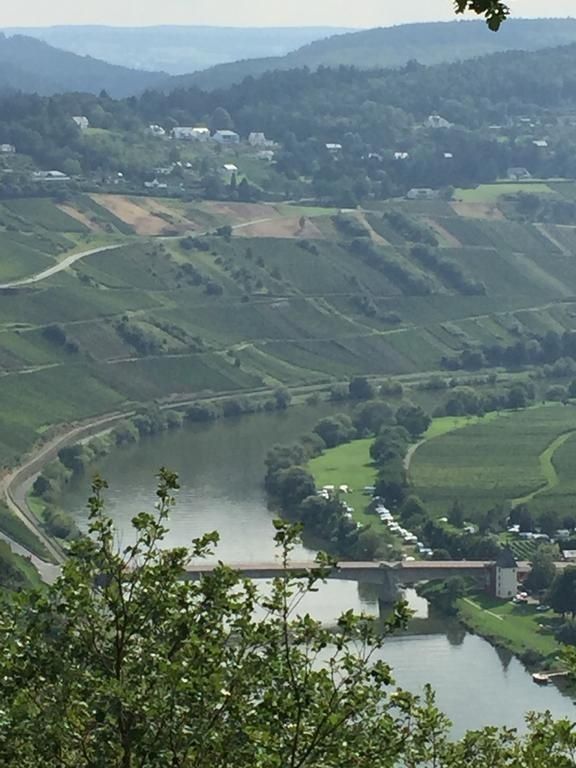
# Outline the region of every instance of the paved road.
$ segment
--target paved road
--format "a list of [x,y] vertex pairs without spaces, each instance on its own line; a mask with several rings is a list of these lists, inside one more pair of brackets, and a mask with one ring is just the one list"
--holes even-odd
[[20,279],[6,283],[0,284],[0,289],[25,286],[37,283],[46,279],[66,269],[76,262],[88,256],[120,248],[124,244],[112,244],[114,245],[103,246],[80,252],[66,256],[63,260],[43,271],[30,277]]

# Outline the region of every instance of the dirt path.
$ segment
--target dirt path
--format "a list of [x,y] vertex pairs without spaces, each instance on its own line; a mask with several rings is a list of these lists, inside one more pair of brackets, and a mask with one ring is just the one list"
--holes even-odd
[[114,250],[120,248],[124,244],[115,244],[100,247],[69,255],[60,262],[45,270],[30,277],[16,280],[11,282],[0,284],[0,289],[4,289],[29,285],[40,282],[66,269],[76,262],[91,255]]
[[561,482],[553,462],[554,456],[559,449],[572,437],[576,434],[576,430],[569,430],[556,437],[539,456],[539,463],[545,481],[544,484],[525,496],[514,499],[511,502],[513,507],[528,503],[538,496],[552,489]]

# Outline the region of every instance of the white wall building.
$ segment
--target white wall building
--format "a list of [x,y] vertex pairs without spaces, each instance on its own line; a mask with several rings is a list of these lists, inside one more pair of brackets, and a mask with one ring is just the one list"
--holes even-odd
[[450,128],[453,124],[444,118],[437,114],[432,114],[426,119],[425,124],[427,127],[436,129],[445,128]]
[[150,125],[149,126],[149,131],[152,135],[160,137],[167,135],[165,129],[161,126],[156,124],[152,124]]
[[13,144],[3,143],[4,144],[0,144],[0,153],[5,154],[12,154],[16,153],[16,148]]
[[233,131],[229,130],[220,130],[216,131],[212,137],[213,140],[221,144],[228,145],[237,144],[240,142],[240,138],[239,134]]
[[180,126],[172,129],[172,137],[177,140],[200,141],[207,141],[210,137],[210,131],[208,128],[199,126]]
[[502,599],[508,599],[516,596],[518,589],[518,565],[510,549],[504,549],[501,553],[496,561],[494,568],[494,583],[493,585],[495,597]]
[[84,131],[88,129],[90,125],[88,118],[85,116],[73,116],[72,119],[76,124],[80,130]]
[[248,142],[251,146],[256,147],[266,147],[273,146],[275,142],[268,140],[263,132],[251,132],[248,138]]

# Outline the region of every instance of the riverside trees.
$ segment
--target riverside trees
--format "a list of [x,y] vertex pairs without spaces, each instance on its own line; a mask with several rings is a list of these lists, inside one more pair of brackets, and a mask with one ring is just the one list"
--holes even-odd
[[[406,607],[400,603],[378,635],[370,618],[343,613],[335,631],[294,610],[305,593],[315,590],[332,563],[319,555],[318,566],[297,580],[285,572],[266,594],[221,563],[199,582],[182,579],[190,559],[206,557],[218,539],[214,533],[193,541],[191,548],[161,549],[178,482],[175,474],[161,470],[155,514],[142,513],[133,520],[135,542],[119,551],[111,520],[104,515],[104,483],[96,479],[90,501],[90,537],[74,543],[60,581],[42,593],[27,593],[4,605],[0,622],[0,763],[7,768],[174,768],[228,767],[245,768],[333,768],[337,766],[427,768],[532,768],[537,765],[572,766],[576,739],[570,722],[553,723],[549,715],[530,718],[528,736],[520,738],[512,731],[492,729],[471,733],[458,743],[448,741],[448,720],[436,709],[430,689],[421,700],[395,686],[389,666],[376,658],[386,637],[406,624]],[[286,524],[276,523],[276,540],[286,566],[298,534]]]

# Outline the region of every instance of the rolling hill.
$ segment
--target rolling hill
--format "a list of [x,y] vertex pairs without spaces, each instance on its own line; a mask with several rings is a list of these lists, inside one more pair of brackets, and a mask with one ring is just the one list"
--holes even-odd
[[189,73],[222,63],[252,57],[281,56],[310,42],[350,30],[328,27],[246,28],[213,27],[207,26],[157,26],[133,28],[100,26],[57,26],[37,28],[8,28],[4,30],[7,35],[19,34],[39,39],[55,47],[83,56],[90,56],[113,64],[153,71],[161,70],[173,75]]
[[483,23],[474,21],[412,24],[386,28],[379,28],[334,36],[313,42],[282,57],[254,58],[216,66],[210,69],[173,79],[163,84],[165,88],[196,86],[207,89],[224,88],[248,76],[257,76],[271,70],[307,67],[315,69],[321,66],[337,67],[343,65],[365,68],[398,67],[414,59],[423,64],[435,64],[509,50],[536,50],[576,42],[576,19],[544,19],[530,20],[514,19],[508,21],[498,34],[490,32]]
[[[95,416],[136,402],[246,392],[268,387],[329,385],[358,374],[422,381],[442,369],[442,360],[464,349],[508,344],[576,329],[576,229],[572,226],[532,225],[506,219],[491,205],[395,201],[342,217],[333,210],[276,205],[229,203],[186,203],[178,200],[95,195],[68,200],[66,204],[36,199],[7,200],[0,205],[0,279],[3,283],[40,272],[74,249],[90,249],[94,238],[123,246],[78,260],[72,267],[34,284],[3,289],[0,305],[0,462],[11,463],[52,425]],[[177,217],[182,237],[159,238],[125,233],[146,231],[145,221],[164,221],[168,230]],[[186,237],[227,222],[234,228],[232,236]],[[439,243],[431,253],[415,247],[413,237]],[[560,197],[574,195],[574,184],[565,184],[555,193]]]
[[63,92],[81,91],[97,94],[104,90],[114,97],[118,98],[136,93],[158,84],[166,79],[166,74],[158,72],[145,72],[114,65],[86,56],[81,56],[55,48],[42,41],[29,37],[19,35],[10,37],[0,34],[0,90],[19,90],[46,95]]

